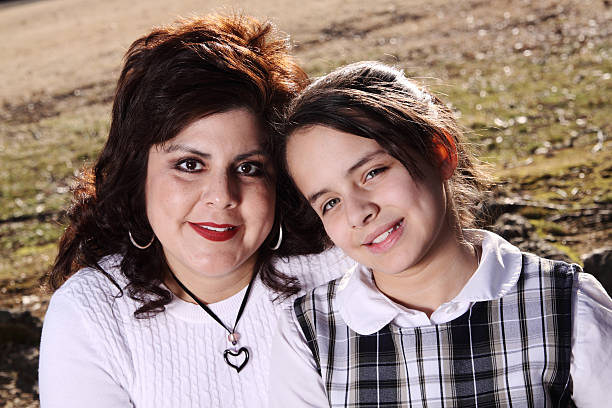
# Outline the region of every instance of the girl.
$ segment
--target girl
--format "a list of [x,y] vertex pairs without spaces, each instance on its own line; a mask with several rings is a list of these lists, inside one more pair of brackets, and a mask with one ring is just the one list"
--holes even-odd
[[93,170],[86,173],[75,190],[69,224],[60,243],[59,254],[46,282],[55,291],[45,317],[40,350],[40,400],[43,407],[267,407],[271,341],[284,303],[275,300],[281,291],[291,295],[299,290],[295,277],[306,267],[316,272],[306,276],[305,286],[329,280],[344,261],[336,253],[314,259],[298,258],[275,268],[277,257],[296,254],[297,240],[283,226],[287,207],[276,198],[277,186],[284,184],[272,165],[269,140],[272,115],[305,85],[306,77],[287,52],[286,41],[275,38],[271,25],[248,17],[212,15],[157,29],[133,43],[127,53],[115,96],[109,137]]
[[331,241],[359,263],[340,278],[316,289],[295,301],[292,313],[281,322],[282,333],[274,349],[271,384],[279,391],[275,406],[424,406],[566,406],[573,402],[581,406],[605,406],[612,373],[607,357],[612,356],[612,301],[594,278],[581,272],[579,267],[523,253],[494,233],[468,229],[474,221],[479,192],[486,186],[486,180],[467,151],[451,111],[441,101],[403,76],[401,72],[379,63],[363,62],[338,69],[310,85],[290,106],[283,131],[286,168],[305,200],[319,218],[302,216],[293,218],[309,221],[315,233],[325,231]]

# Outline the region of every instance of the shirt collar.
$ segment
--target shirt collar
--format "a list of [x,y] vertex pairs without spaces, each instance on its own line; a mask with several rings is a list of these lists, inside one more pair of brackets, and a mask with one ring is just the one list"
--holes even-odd
[[[339,283],[337,298],[339,313],[350,328],[360,334],[365,335],[375,333],[394,320],[401,326],[416,326],[447,322],[461,315],[473,302],[497,299],[503,296],[516,285],[522,269],[522,260],[520,250],[496,234],[482,230],[466,230],[465,235],[467,240],[473,244],[483,246],[479,266],[467,283],[456,297],[436,310],[432,316],[432,321],[422,312],[406,308],[393,302],[378,290],[372,278],[371,270],[359,264],[348,270]],[[440,309],[448,308],[448,313]]]
[[522,257],[519,249],[495,233],[482,230],[466,230],[467,241],[482,246],[481,257],[478,268],[460,292],[451,302],[466,302],[486,301],[501,298],[516,285],[522,270]]

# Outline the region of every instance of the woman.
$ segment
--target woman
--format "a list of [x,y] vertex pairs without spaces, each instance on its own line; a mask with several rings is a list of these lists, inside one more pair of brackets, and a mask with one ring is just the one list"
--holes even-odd
[[159,407],[182,406],[267,406],[269,350],[282,304],[276,300],[279,292],[295,294],[299,289],[295,276],[305,267],[316,272],[306,277],[305,287],[329,279],[348,262],[334,253],[316,259],[302,258],[281,264],[288,275],[275,270],[273,262],[277,257],[295,254],[294,234],[282,231],[285,205],[275,201],[276,189],[287,183],[277,178],[270,156],[270,122],[276,111],[306,84],[306,76],[288,55],[285,42],[273,39],[271,25],[246,17],[209,16],[158,29],[134,42],[127,53],[114,100],[109,137],[92,172],[84,174],[74,192],[69,225],[61,239],[58,257],[46,281],[55,291],[44,322],[40,355],[40,394],[42,406]]

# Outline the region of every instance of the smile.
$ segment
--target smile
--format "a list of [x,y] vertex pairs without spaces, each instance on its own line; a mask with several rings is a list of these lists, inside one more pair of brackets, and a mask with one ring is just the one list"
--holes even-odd
[[401,219],[383,232],[373,238],[370,242],[364,245],[371,251],[377,253],[381,253],[386,251],[394,245],[403,233],[403,228],[404,226],[403,219]]
[[231,230],[235,228],[236,227],[215,227],[206,225],[202,225],[200,226],[204,228],[213,231],[222,232]]
[[402,222],[398,223],[388,230],[374,239],[372,242],[372,244],[377,244],[383,242],[391,233],[399,228],[401,224],[401,223]]
[[240,227],[235,225],[227,224],[217,224],[208,222],[206,223],[193,223],[189,222],[189,224],[196,233],[208,240],[218,242],[222,241],[226,241],[234,237],[238,231]]

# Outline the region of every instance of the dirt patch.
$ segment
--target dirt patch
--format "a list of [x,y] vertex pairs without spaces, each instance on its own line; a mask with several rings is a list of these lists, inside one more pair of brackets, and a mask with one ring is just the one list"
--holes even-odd
[[13,125],[36,123],[43,119],[57,116],[64,112],[72,111],[82,106],[101,104],[111,104],[113,96],[114,82],[108,81],[99,83],[82,85],[70,91],[54,94],[35,94],[27,102],[14,104],[10,102],[5,101],[0,112],[0,118],[8,124]]

